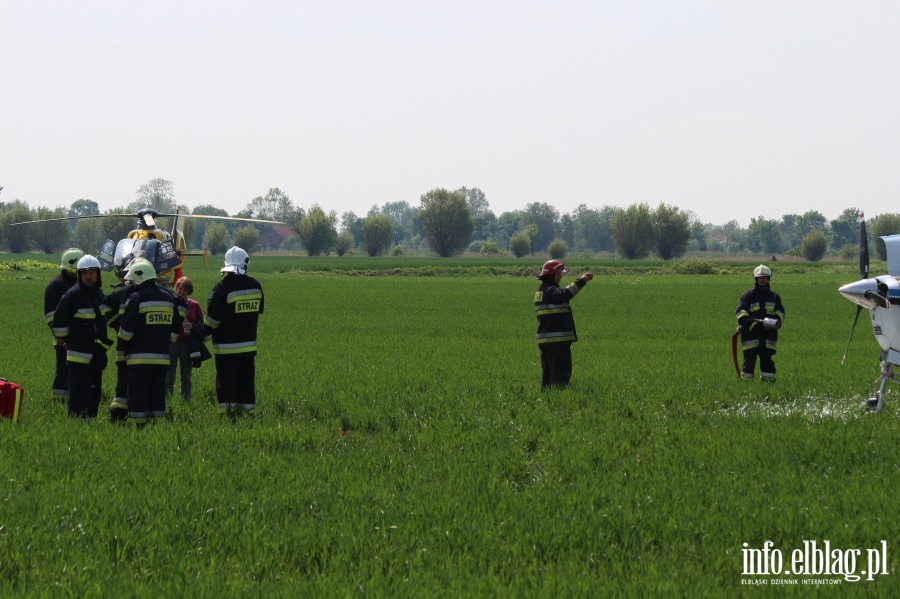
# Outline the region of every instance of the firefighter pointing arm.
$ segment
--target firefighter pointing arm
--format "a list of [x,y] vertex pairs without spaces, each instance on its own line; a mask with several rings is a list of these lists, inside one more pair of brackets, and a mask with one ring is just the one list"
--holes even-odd
[[565,387],[570,381],[572,369],[571,344],[578,340],[574,320],[569,302],[593,277],[592,273],[587,272],[564,288],[560,287],[561,278],[567,271],[564,264],[557,260],[549,260],[543,266],[541,272],[536,278],[540,280],[541,284],[534,297],[534,304],[538,322],[537,341],[541,354],[542,376],[542,391],[551,387]]

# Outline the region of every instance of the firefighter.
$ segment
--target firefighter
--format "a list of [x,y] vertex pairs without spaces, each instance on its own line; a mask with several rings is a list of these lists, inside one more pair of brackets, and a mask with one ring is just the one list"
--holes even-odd
[[224,265],[220,272],[224,278],[215,285],[208,298],[208,304],[204,322],[204,329],[211,332],[216,369],[216,392],[220,412],[234,416],[242,414],[253,415],[256,405],[255,382],[255,358],[257,351],[257,328],[259,315],[263,313],[264,305],[263,291],[259,282],[246,274],[250,260],[247,251],[235,246],[226,251]]
[[54,336],[63,342],[66,348],[68,380],[68,414],[73,417],[92,418],[97,416],[102,390],[102,372],[107,363],[106,351],[113,343],[106,335],[105,322],[102,313],[104,296],[102,291],[101,266],[97,257],[87,254],[78,260],[76,268],[77,283],[63,295],[55,312],[51,324]]
[[157,274],[152,264],[144,258],[137,258],[132,263],[126,277],[132,280],[135,290],[128,296],[120,320],[118,337],[124,341],[124,351],[127,370],[127,396],[128,416],[139,428],[164,417],[166,405],[165,378],[169,363],[169,345],[176,340],[181,328],[182,314],[173,293],[157,284]]
[[736,309],[736,317],[740,326],[740,332],[743,356],[742,379],[753,380],[757,357],[759,358],[761,380],[768,382],[775,382],[776,370],[773,358],[777,348],[778,331],[781,327],[785,316],[785,310],[779,294],[770,289],[770,281],[772,272],[766,265],[759,265],[753,270],[754,287],[743,294]]
[[[61,297],[77,282],[77,263],[84,256],[84,252],[77,248],[69,248],[63,252],[61,259],[60,274],[53,278],[45,288],[44,297],[44,313],[46,324],[50,326]],[[55,363],[55,373],[52,385],[51,394],[52,399],[64,403],[68,400],[68,390],[66,350],[64,340],[54,337]]]
[[116,378],[115,395],[108,409],[111,422],[124,422],[127,418],[128,413],[127,396],[127,367],[125,359],[124,346],[125,342],[117,336],[120,326],[120,318],[124,310],[127,299],[136,288],[128,276],[129,265],[125,267],[116,269],[116,273],[121,273],[122,279],[110,294],[105,297],[104,304],[107,309],[106,315],[107,319],[107,325],[115,331],[116,343],[115,355],[116,371]]
[[534,297],[534,305],[538,322],[537,341],[541,354],[542,376],[542,390],[552,387],[565,387],[570,381],[572,369],[571,345],[577,338],[574,320],[569,302],[594,276],[588,271],[565,288],[559,286],[563,274],[567,273],[565,265],[557,260],[549,260],[544,264],[540,273],[536,278],[542,282]]

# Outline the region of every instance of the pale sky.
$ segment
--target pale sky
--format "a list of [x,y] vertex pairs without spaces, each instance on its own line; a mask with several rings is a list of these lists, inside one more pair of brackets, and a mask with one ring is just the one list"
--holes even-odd
[[325,2],[254,0],[179,1],[1,0],[0,13],[0,201],[24,200],[32,206],[68,206],[79,198],[93,199],[103,210],[133,202],[137,188],[155,177],[172,181],[177,201],[190,207],[211,203],[233,214],[275,186],[288,194],[295,205],[365,215],[371,206],[401,200],[418,207],[420,195],[434,188],[479,187],[496,214],[544,201],[566,214],[582,203],[592,208],[665,203],[693,212],[702,222],[717,224],[817,210],[832,220],[848,207],[859,207],[869,216],[899,211],[900,183],[900,2],[770,1],[670,1],[398,0]]

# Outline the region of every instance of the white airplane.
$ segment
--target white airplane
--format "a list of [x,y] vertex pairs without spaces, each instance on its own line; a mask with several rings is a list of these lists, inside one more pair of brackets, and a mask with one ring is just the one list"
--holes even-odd
[[864,405],[873,412],[881,411],[884,403],[884,391],[888,381],[900,383],[894,374],[894,367],[900,365],[900,235],[883,236],[877,239],[876,243],[884,245],[889,273],[869,279],[869,266],[868,245],[864,217],[860,214],[860,280],[840,287],[839,293],[858,306],[842,361],[844,363],[859,315],[863,308],[868,309],[875,337],[881,347],[880,360],[880,374],[874,385],[874,396],[865,400]]

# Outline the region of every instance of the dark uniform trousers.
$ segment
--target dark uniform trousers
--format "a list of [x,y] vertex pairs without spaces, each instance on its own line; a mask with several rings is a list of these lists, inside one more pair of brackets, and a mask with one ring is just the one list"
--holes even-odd
[[127,369],[127,393],[129,414],[132,419],[139,423],[143,422],[147,419],[158,419],[165,417],[166,401],[165,374],[168,368],[164,366],[159,367],[147,366],[134,366]]
[[52,397],[60,402],[65,402],[68,394],[68,376],[67,351],[65,347],[57,345],[55,347],[55,373],[52,385]]
[[541,354],[542,376],[542,389],[555,386],[563,387],[569,384],[572,372],[572,366],[571,343],[562,342],[558,343],[549,343],[540,345]]
[[253,411],[255,407],[255,351],[233,354],[215,354],[216,374],[216,387],[217,399],[220,410],[234,410]]
[[79,364],[69,363],[67,368],[68,376],[68,414],[75,417],[92,418],[97,417],[102,391],[102,370]]

